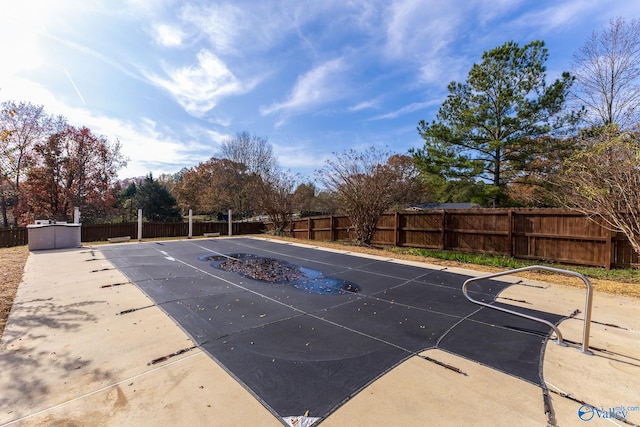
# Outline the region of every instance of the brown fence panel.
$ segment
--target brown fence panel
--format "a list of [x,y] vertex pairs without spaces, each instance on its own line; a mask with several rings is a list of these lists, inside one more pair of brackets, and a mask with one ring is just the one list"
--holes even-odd
[[143,223],[143,230],[142,234],[143,238],[162,238],[171,237],[188,236],[188,224],[180,223]]
[[622,235],[617,235],[613,237],[613,258],[612,262],[614,267],[621,268],[633,267],[636,268],[640,267],[640,257],[634,250],[628,239]]
[[26,228],[20,227],[22,228],[17,228],[4,230],[0,230],[0,247],[7,247],[22,246],[28,244],[28,233]]
[[544,260],[576,264],[609,267],[611,247],[609,241],[611,233],[605,228],[590,220],[580,213],[556,210],[514,211],[513,228],[513,256],[519,258]]
[[445,223],[445,249],[467,252],[481,252],[506,255],[511,254],[510,229],[510,217],[507,210],[470,210],[468,211],[447,211]]
[[354,235],[352,231],[352,225],[351,221],[348,216],[334,216],[334,240],[339,241],[349,241],[354,239]]
[[264,233],[266,230],[265,224],[262,222],[234,222],[233,224],[232,231],[234,235],[257,234]]
[[228,234],[228,223],[222,222],[194,222],[192,225],[192,236],[201,236],[207,233],[219,233],[222,235]]
[[309,225],[309,217],[304,219],[298,219],[291,221],[290,236],[291,237],[303,239],[308,239],[310,234]]
[[332,240],[332,228],[333,216],[317,218],[308,218],[309,230],[309,239],[314,240],[324,241],[328,241]]
[[423,213],[404,213],[398,214],[398,238],[396,244],[399,246],[435,249],[444,249],[443,234],[443,228],[444,212],[440,211],[434,211]]
[[376,230],[372,238],[371,243],[381,245],[396,245],[396,229],[397,231],[396,219],[397,219],[395,214],[383,214],[379,219],[376,228]]
[[302,218],[292,220],[289,229],[289,236],[294,238],[329,241],[345,241],[351,238],[349,231],[351,224],[348,216],[331,216],[313,217]]
[[137,238],[137,223],[133,222],[128,223],[108,224],[98,224],[82,225],[81,230],[81,241],[84,242],[105,241],[109,238],[116,237],[131,237],[132,239]]

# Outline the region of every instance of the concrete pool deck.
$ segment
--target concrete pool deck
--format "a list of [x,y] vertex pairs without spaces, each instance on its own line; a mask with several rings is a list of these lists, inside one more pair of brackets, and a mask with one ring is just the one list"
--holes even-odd
[[[152,365],[151,360],[194,346],[187,334],[160,308],[153,307],[123,316],[115,315],[126,308],[152,305],[151,301],[104,258],[99,249],[88,246],[76,249],[32,252],[28,258],[23,279],[0,343],[0,425],[40,426],[53,425],[157,425],[282,426],[283,422],[264,407],[255,397],[198,347]],[[458,368],[456,372],[417,356],[409,358],[358,393],[319,424],[323,426],[364,425],[547,425],[542,388],[441,350],[427,350],[421,355]],[[608,416],[610,408],[626,407],[626,422],[640,425],[640,300],[596,293],[594,299],[590,343],[594,356],[583,355],[574,345],[562,348],[549,340],[545,352],[543,372],[550,399],[554,426],[586,425],[577,414],[584,401],[599,410],[583,414],[589,425],[626,425]],[[584,306],[585,290],[524,279],[500,294],[511,304],[564,315]],[[579,315],[559,324],[566,340],[581,342],[583,321]],[[507,276],[500,278],[515,283],[521,279]],[[469,276],[483,273],[459,270]]]

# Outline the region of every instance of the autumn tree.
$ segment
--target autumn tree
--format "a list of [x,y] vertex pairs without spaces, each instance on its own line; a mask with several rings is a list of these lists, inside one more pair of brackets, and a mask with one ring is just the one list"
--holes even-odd
[[0,209],[4,228],[8,226],[8,219],[7,210],[9,206],[15,207],[24,198],[20,187],[28,170],[34,163],[33,149],[36,143],[44,143],[50,134],[56,130],[56,123],[59,129],[64,124],[62,119],[55,120],[45,113],[43,107],[24,102],[4,101],[0,107]]
[[580,49],[573,55],[572,72],[575,77],[575,84],[572,89],[573,101],[580,107],[584,107],[586,112],[585,118],[591,126],[604,126],[616,123],[622,129],[635,125],[640,122],[640,20],[636,19],[627,22],[623,17],[610,20],[608,27],[600,32],[593,32]]
[[620,231],[629,239],[635,252],[640,254],[640,129],[621,131],[614,124],[603,128],[595,128],[584,130],[576,142],[581,148],[567,160],[557,182],[558,188],[556,194],[567,207],[580,211],[592,219],[601,221],[613,231]]
[[182,181],[175,184],[173,191],[181,208],[185,210],[191,209],[195,212],[201,214],[211,214],[223,212],[229,209],[246,216],[256,208],[256,176],[248,173],[244,164],[225,159],[212,158],[182,173]]
[[34,149],[36,163],[29,169],[25,183],[25,196],[17,208],[25,223],[36,218],[53,218],[67,221],[72,220],[74,207],[80,208],[84,223],[108,219],[113,212],[115,204],[115,196],[112,185],[118,170],[126,164],[120,152],[120,142],[110,143],[105,137],[93,135],[87,127],[78,128],[68,125],[61,131],[50,135],[46,141],[35,144]]
[[317,172],[319,181],[330,191],[335,193],[339,206],[349,217],[353,227],[356,241],[362,245],[369,245],[374,234],[380,217],[387,209],[414,201],[415,194],[419,193],[420,185],[417,172],[410,157],[391,154],[372,148],[361,152],[349,150],[339,154],[334,153],[335,157],[327,160],[324,168]]
[[507,186],[522,173],[525,166],[545,149],[536,145],[540,138],[562,128],[569,120],[563,114],[565,100],[573,79],[568,73],[563,73],[561,78],[547,86],[545,63],[549,55],[543,41],[535,41],[521,47],[516,42],[510,42],[484,53],[481,62],[473,65],[465,83],[451,82],[448,87],[449,94],[439,110],[436,119],[429,124],[423,120],[419,122],[418,130],[425,142],[424,148],[411,151],[425,178],[433,184],[448,184],[454,181],[457,191],[471,187],[467,193],[475,195],[483,205],[500,206],[508,204]]
[[174,188],[176,184],[180,182],[184,173],[189,169],[183,167],[180,172],[174,173],[163,173],[159,174],[156,180],[165,188],[172,194]]

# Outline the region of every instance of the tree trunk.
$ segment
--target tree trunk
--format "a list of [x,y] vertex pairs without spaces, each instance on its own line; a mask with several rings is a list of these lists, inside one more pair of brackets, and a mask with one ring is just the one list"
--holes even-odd
[[6,197],[4,192],[0,192],[0,208],[2,215],[3,226],[4,228],[8,228],[9,224],[8,222],[7,205]]

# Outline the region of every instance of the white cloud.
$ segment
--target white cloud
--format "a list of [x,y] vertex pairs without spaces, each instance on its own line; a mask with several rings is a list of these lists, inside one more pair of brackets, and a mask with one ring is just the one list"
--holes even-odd
[[97,51],[83,44],[77,43],[71,40],[60,38],[51,34],[46,34],[48,38],[82,54],[90,56],[108,65],[126,75],[132,78],[141,80],[141,77],[137,74],[125,67],[122,62],[117,60],[112,57]]
[[555,3],[551,6],[546,8],[533,11],[519,16],[517,20],[514,21],[510,24],[515,28],[521,29],[529,28],[534,29],[538,32],[545,34],[551,31],[561,30],[569,27],[574,23],[583,20],[585,14],[589,14],[597,7],[597,3],[583,0],[574,0]]
[[299,77],[289,97],[286,101],[279,103],[275,103],[267,107],[261,107],[260,111],[262,115],[268,115],[280,111],[284,111],[293,112],[307,109],[312,106],[317,106],[330,102],[343,95],[340,93],[341,83],[339,74],[347,68],[342,58],[338,58],[326,62]]
[[[12,98],[33,102],[37,105],[43,105],[46,112],[65,117],[70,124],[76,126],[86,126],[95,135],[105,136],[111,142],[120,141],[123,155],[129,159],[128,165],[118,173],[121,178],[143,176],[150,172],[157,173],[174,173],[184,166],[192,166],[211,157],[211,145],[204,142],[208,140],[215,144],[224,136],[216,132],[205,129],[198,131],[190,129],[192,136],[184,132],[176,135],[173,130],[162,129],[157,121],[147,118],[127,119],[98,115],[87,109],[70,107],[53,94],[42,87],[38,87],[30,83],[34,86],[30,92],[38,95],[33,98],[16,97]],[[5,98],[3,90],[0,94],[0,102]]]
[[460,16],[457,9],[447,2],[439,3],[435,2],[426,7],[424,1],[418,0],[393,1],[389,11],[389,18],[386,25],[386,41],[385,52],[388,57],[397,58],[424,56],[430,56],[440,51],[449,45],[460,28],[459,24]]
[[203,49],[197,55],[197,65],[183,68],[170,69],[166,66],[165,71],[169,79],[149,74],[148,79],[154,84],[169,92],[188,113],[198,117],[215,107],[222,98],[248,92],[257,82],[243,83],[226,67],[228,66],[210,51]]
[[197,33],[202,33],[208,40],[211,44],[214,51],[220,53],[232,53],[237,52],[238,47],[237,42],[240,36],[250,34],[245,31],[256,31],[248,25],[247,18],[247,13],[237,6],[230,4],[216,4],[208,6],[200,6],[189,4],[182,9],[180,16],[181,20],[186,24],[193,27],[193,30]]
[[461,5],[459,13],[464,13],[478,20],[481,26],[489,28],[495,26],[497,22],[502,21],[508,14],[524,5],[530,4],[528,0],[475,0],[475,5],[471,3],[463,3],[475,6],[466,11]]
[[295,170],[309,178],[313,175],[314,171],[322,166],[330,156],[329,153],[320,153],[313,147],[313,143],[307,143],[291,142],[286,144],[280,143],[281,144],[273,143],[274,153],[280,166],[284,169]]
[[348,108],[348,110],[354,112],[364,110],[366,109],[377,108],[379,103],[377,99],[373,100],[367,100]]
[[[476,1],[429,2],[428,8],[422,0],[404,0],[393,2],[387,13],[388,17],[384,23],[385,37],[381,52],[386,59],[415,73],[415,86],[434,85],[445,85],[450,81],[459,77],[460,67],[465,68],[467,64],[463,48],[459,44],[465,37],[465,32],[471,21],[476,26],[479,18],[477,7],[481,10]],[[486,12],[482,19],[489,19]]]
[[[176,139],[160,129],[158,123],[148,118],[141,118],[135,121],[118,119],[110,117],[95,115],[84,109],[67,109],[64,115],[70,123],[79,126],[86,126],[96,135],[103,135],[113,142],[117,140],[121,143],[122,154],[129,159],[128,165],[119,172],[119,176],[124,177],[143,176],[150,172],[159,173],[177,173],[176,165],[193,165],[206,158],[198,152],[202,147],[190,145],[184,138]],[[152,169],[144,165],[154,165]]]
[[434,104],[434,102],[422,102],[420,103],[413,103],[391,112],[381,115],[375,116],[369,120],[376,120],[393,119],[405,114],[424,109]]
[[443,74],[450,76],[450,72],[446,71],[443,66],[443,62],[441,58],[433,58],[420,67],[420,81],[428,83],[438,83],[443,82]]
[[177,47],[182,45],[185,36],[184,32],[180,29],[176,27],[166,24],[159,24],[154,27],[154,33],[153,35],[157,43],[162,46],[169,47]]

